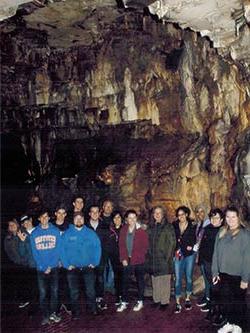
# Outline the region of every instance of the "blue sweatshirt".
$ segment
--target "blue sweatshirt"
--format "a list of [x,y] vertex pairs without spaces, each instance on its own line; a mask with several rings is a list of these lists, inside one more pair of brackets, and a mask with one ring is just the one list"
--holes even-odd
[[101,256],[101,245],[100,241],[98,237],[94,231],[85,226],[84,226],[79,230],[73,225],[69,225],[69,227],[62,236],[62,251],[61,258],[63,267],[67,268],[72,265],[79,268],[84,267],[91,265],[96,266],[99,264]]
[[37,270],[44,272],[46,271],[48,267],[53,268],[57,267],[59,262],[60,255],[61,249],[61,238],[59,230],[54,226],[50,223],[48,229],[41,229],[41,225],[37,226],[35,230],[31,233],[30,238],[32,251],[34,259],[36,263]]

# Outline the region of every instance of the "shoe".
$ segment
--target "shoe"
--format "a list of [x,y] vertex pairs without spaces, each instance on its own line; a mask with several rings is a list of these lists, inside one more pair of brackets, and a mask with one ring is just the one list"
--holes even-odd
[[55,313],[52,313],[49,318],[50,321],[57,323],[61,321],[61,317]]
[[204,296],[199,300],[198,300],[196,304],[198,307],[202,307],[207,304],[207,300],[208,301],[206,297]]
[[46,326],[44,325],[50,324],[49,318],[45,317],[47,318],[43,318],[41,322],[41,326]]
[[204,319],[207,321],[212,321],[214,316],[216,315],[211,311],[209,309],[209,311]]
[[72,315],[72,320],[76,321],[79,320],[80,320],[80,315],[79,314],[76,314]]
[[201,312],[209,312],[210,308],[209,304],[208,303],[204,305],[205,306],[200,307]]
[[221,333],[227,333],[232,332],[233,328],[233,325],[229,324],[231,323],[226,323],[226,324],[216,332]]
[[137,312],[141,310],[143,307],[143,301],[137,301],[137,302],[133,308],[133,311]]
[[115,305],[118,306],[120,305],[122,301],[122,297],[120,296],[119,295],[116,299]]
[[97,305],[98,309],[100,309],[102,311],[107,309],[107,305],[104,301],[103,298],[98,298],[97,301]]
[[160,310],[163,311],[167,310],[169,305],[168,303],[166,304],[160,304]]
[[212,324],[214,326],[224,326],[222,325],[226,324],[227,320],[220,314],[221,315],[217,315],[213,321]]
[[30,303],[28,300],[27,302],[23,302],[18,305],[19,308],[23,308],[29,305]]
[[67,314],[71,315],[72,313],[72,312],[69,307],[68,305],[64,304],[62,304],[60,308],[60,310],[64,310]]
[[154,302],[149,306],[152,308],[157,308],[161,305],[160,302]]
[[233,327],[232,333],[242,333],[242,328],[240,326],[236,325],[232,325]]
[[182,309],[181,304],[177,303],[176,302],[176,306],[174,312],[175,313],[177,314],[181,312]]
[[125,302],[121,302],[117,309],[116,308],[116,312],[123,312],[126,308],[127,310],[127,304]]
[[185,303],[185,310],[190,311],[192,308],[192,304],[190,300],[186,300]]

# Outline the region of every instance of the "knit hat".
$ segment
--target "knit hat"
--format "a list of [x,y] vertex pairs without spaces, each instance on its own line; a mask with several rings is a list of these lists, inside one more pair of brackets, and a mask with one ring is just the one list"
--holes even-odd
[[20,224],[22,224],[26,221],[31,219],[31,217],[27,215],[22,215],[24,216],[21,216],[20,220]]

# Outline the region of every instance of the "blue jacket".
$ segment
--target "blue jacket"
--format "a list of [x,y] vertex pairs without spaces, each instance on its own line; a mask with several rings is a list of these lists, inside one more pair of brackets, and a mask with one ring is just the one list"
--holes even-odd
[[48,267],[53,268],[57,267],[59,263],[60,256],[61,250],[61,238],[59,230],[54,226],[50,222],[48,229],[41,229],[41,225],[37,226],[35,230],[31,233],[30,238],[32,251],[34,259],[36,263],[37,270],[45,272]]
[[31,247],[31,242],[30,237],[32,236],[26,232],[25,232],[27,236],[25,240],[26,241],[23,241],[19,240],[19,253],[24,260],[25,260],[25,265],[30,266],[28,267],[32,268],[36,267],[36,264],[33,255]]
[[71,265],[79,268],[88,266],[91,264],[96,267],[99,264],[101,256],[101,245],[100,241],[98,237],[94,231],[85,226],[79,231],[74,225],[70,225],[68,229],[64,233],[62,236],[62,252],[61,259],[63,267],[67,268]]

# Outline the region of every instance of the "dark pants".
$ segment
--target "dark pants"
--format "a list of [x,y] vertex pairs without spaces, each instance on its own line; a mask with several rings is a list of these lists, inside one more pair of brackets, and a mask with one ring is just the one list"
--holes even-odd
[[101,258],[100,263],[99,265],[95,267],[94,271],[95,275],[95,283],[96,297],[103,297],[104,295],[104,273],[106,265],[108,260],[108,256],[107,253],[103,252]]
[[241,277],[229,275],[224,273],[220,273],[219,276],[220,276],[219,291],[219,295],[217,299],[217,304],[219,304],[221,313],[228,321],[231,324],[235,324],[240,326],[244,326],[246,319],[246,293],[247,289],[244,290],[240,288]]
[[114,274],[114,282],[116,297],[118,297],[122,295],[122,272],[123,268],[118,256],[115,254],[110,254],[109,256],[112,267]]
[[69,300],[69,291],[67,279],[67,269],[60,267],[58,273],[59,277],[58,278],[59,287],[58,288],[58,313],[60,309],[60,308],[62,304],[66,304],[68,306],[70,301]]
[[47,318],[49,315],[57,311],[58,305],[58,270],[57,268],[53,268],[49,274],[45,274],[44,272],[38,271],[37,273],[40,302],[40,306],[43,314],[43,316]]
[[138,294],[138,301],[142,301],[144,297],[144,289],[145,285],[144,280],[144,266],[143,264],[135,265],[130,265],[130,264],[127,266],[123,266],[122,279],[122,301],[124,302],[128,302],[128,298],[129,280],[130,277],[134,272],[136,279]]
[[92,312],[96,311],[96,305],[95,282],[95,276],[94,269],[86,267],[87,268],[68,270],[67,273],[67,277],[69,288],[71,305],[72,315],[80,315],[80,280],[83,279],[85,288],[85,292],[87,305],[87,309]]

